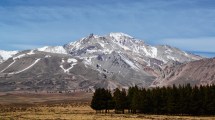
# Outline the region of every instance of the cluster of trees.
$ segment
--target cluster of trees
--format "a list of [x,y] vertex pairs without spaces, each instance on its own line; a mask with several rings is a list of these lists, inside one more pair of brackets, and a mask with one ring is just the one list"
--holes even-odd
[[175,87],[177,86],[173,85],[172,87],[165,87],[159,88],[147,89],[135,87],[130,87],[128,91],[116,89],[112,95],[111,91],[100,88],[95,91],[91,104],[91,107],[98,112],[105,110],[106,114],[110,109],[115,109],[115,113],[124,113],[125,109],[130,113],[160,114],[181,115],[215,115],[215,85],[208,86],[192,87],[188,84],[189,85]]

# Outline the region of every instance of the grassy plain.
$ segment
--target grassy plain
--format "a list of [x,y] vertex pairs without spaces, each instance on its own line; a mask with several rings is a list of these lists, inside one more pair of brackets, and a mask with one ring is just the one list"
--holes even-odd
[[0,120],[215,120],[215,117],[202,117],[180,116],[176,116],[156,115],[134,114],[114,114],[114,111],[110,111],[110,113],[106,114],[96,114],[94,110],[91,109],[89,105],[90,99],[89,99],[92,94],[88,93],[80,93],[78,94],[57,94],[47,95],[43,94],[43,95],[30,94],[26,95],[22,94],[8,94],[0,95]]

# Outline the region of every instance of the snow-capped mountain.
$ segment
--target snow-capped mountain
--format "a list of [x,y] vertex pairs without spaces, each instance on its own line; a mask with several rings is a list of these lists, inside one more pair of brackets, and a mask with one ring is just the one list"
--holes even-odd
[[[92,34],[77,41],[61,46],[47,46],[33,50],[22,51],[13,56],[0,65],[0,91],[11,90],[34,90],[57,91],[62,90],[66,91],[77,90],[88,90],[93,88],[102,87],[110,89],[113,89],[117,87],[127,88],[130,86],[137,85],[141,87],[149,87],[157,77],[159,77],[162,72],[162,66],[170,61],[182,63],[202,59],[200,56],[187,53],[176,48],[164,45],[165,46],[151,46],[142,41],[123,33],[110,33],[110,34],[103,36],[94,35]],[[4,85],[7,85],[6,89]]]
[[6,60],[14,55],[18,53],[18,51],[8,51],[0,50],[0,63]]
[[135,38],[123,33],[110,33],[109,35],[103,36],[94,35],[92,34],[87,37],[83,38],[82,39],[78,41],[72,42],[63,46],[47,46],[40,48],[36,49],[39,51],[64,54],[71,54],[77,56],[83,55],[83,53],[94,54],[101,53],[108,54],[113,52],[114,51],[119,53],[120,52],[124,53],[125,52],[134,55],[142,56],[150,58],[153,58],[163,62],[164,63],[166,63],[171,60],[173,61],[184,62],[201,59],[201,57],[196,55],[190,54],[173,47],[165,45],[156,46],[152,46],[145,43],[141,40],[135,39]]
[[157,60],[158,61],[162,63],[160,64],[166,63],[169,61],[187,62],[189,61],[198,60],[202,58],[199,56],[187,53],[176,48],[171,47],[166,45],[156,46],[152,46],[145,43],[141,40],[135,39],[136,38],[130,36],[123,33],[111,33],[108,35],[104,36],[100,36],[91,34],[91,35],[85,38],[83,38],[79,41],[73,42],[64,46],[65,50],[69,53],[75,56],[82,57],[92,57],[95,55],[108,54],[112,54],[110,53],[115,52],[119,54],[125,54],[135,60],[138,61],[137,59],[141,59],[141,61],[146,63],[149,66],[151,66],[153,60]]

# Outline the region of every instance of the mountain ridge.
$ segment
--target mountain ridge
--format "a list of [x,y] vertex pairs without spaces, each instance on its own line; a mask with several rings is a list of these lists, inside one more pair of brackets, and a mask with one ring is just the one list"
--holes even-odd
[[[100,87],[102,87],[113,90],[117,87],[123,88],[127,88],[130,86],[136,85],[140,87],[148,87],[159,77],[162,72],[162,66],[171,61],[175,62],[184,63],[202,59],[202,57],[185,52],[167,45],[153,46],[149,45],[142,41],[123,33],[111,33],[104,36],[100,36],[92,34],[77,41],[66,44],[62,46],[47,46],[40,48],[29,50],[21,51],[14,55],[12,57],[0,64],[0,87],[0,91],[8,91],[6,90],[14,91],[18,90],[41,91],[56,91],[93,90]],[[6,84],[8,88],[5,88]]]

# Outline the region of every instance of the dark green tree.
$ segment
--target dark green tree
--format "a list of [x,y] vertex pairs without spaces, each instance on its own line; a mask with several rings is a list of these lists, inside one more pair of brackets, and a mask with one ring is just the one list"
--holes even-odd
[[114,104],[113,98],[111,94],[111,91],[107,90],[105,90],[104,97],[105,111],[106,114],[107,112],[108,111],[112,109],[114,109],[115,103]]
[[[131,113],[132,112],[133,114],[132,103],[132,102],[134,98],[134,95],[137,94],[138,90],[139,90],[137,86],[133,86],[135,87],[129,87],[128,91],[127,100],[127,108],[129,113]],[[136,98],[135,97],[135,99],[136,99]],[[134,103],[133,102],[133,104],[134,104]]]
[[91,108],[95,110],[96,110],[96,112],[100,111],[100,113],[103,108],[104,110],[102,95],[103,97],[102,93],[103,95],[102,90],[100,87],[98,90],[97,88],[93,96],[91,103]]
[[145,89],[141,89],[137,87],[133,87],[129,88],[127,97],[125,90],[120,91],[119,89],[115,89],[113,98],[110,91],[103,89],[97,89],[92,99],[91,106],[94,110],[99,111],[105,110],[106,112],[111,109],[115,108],[116,113],[124,113],[124,110],[127,109],[133,113],[156,114],[164,114],[187,115],[215,115],[215,85],[197,86],[192,87],[188,84],[181,86],[182,85],[177,86],[173,85],[172,87],[168,87]]
[[99,88],[98,90],[97,88],[93,96],[91,103],[91,108],[97,111],[98,111],[102,112],[100,111],[105,110],[105,113],[107,113],[107,111],[114,108],[114,104],[112,96],[110,91],[108,90],[103,89],[105,88]]
[[127,105],[127,100],[126,91],[124,89],[121,91],[117,88],[114,92],[114,96],[113,97],[115,104],[115,109],[116,113],[122,112],[124,115],[124,111]]

